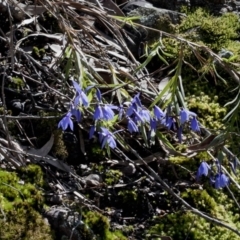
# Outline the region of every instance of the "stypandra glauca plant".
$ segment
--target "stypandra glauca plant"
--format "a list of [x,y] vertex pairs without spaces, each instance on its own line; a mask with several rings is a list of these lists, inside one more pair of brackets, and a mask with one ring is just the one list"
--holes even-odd
[[[148,149],[161,143],[171,155],[184,155],[178,151],[178,145],[185,145],[186,151],[184,156],[193,156],[197,153],[203,151],[208,153],[211,160],[201,159],[194,175],[197,183],[207,179],[209,186],[219,191],[226,188],[238,207],[238,202],[231,188],[236,188],[240,190],[237,180],[237,168],[239,164],[238,158],[226,146],[231,144],[231,138],[234,133],[230,131],[236,122],[240,102],[238,77],[236,71],[232,65],[225,61],[207,47],[159,30],[150,29],[159,33],[160,37],[158,42],[151,46],[145,46],[145,55],[146,59],[143,63],[138,65],[132,75],[125,74],[125,79],[119,77],[119,72],[109,61],[107,65],[111,76],[110,82],[106,82],[89,64],[85,54],[76,45],[72,47],[71,59],[74,63],[74,70],[69,62],[66,77],[71,87],[71,93],[72,99],[68,101],[67,111],[57,126],[65,130],[74,130],[74,126],[79,126],[87,130],[89,134],[89,139],[95,138],[110,157],[112,152],[119,153],[127,158],[127,153],[132,152],[141,159],[132,145]],[[186,61],[185,55],[190,52],[194,55],[202,67],[208,64],[207,72],[226,83],[217,71],[216,64],[221,67],[236,81],[238,93],[235,98],[225,105],[234,104],[234,108],[228,112],[224,119],[229,120],[227,130],[212,131],[201,124],[197,111],[188,108],[184,91],[183,66],[187,65],[198,71],[192,64]],[[148,81],[151,91],[136,84],[135,74],[145,69],[154,57],[158,57],[168,69],[169,80],[161,92]],[[162,38],[170,38],[177,42],[177,48],[175,59],[173,53],[167,53]],[[202,213],[195,209],[193,212],[206,219],[231,230],[240,236],[239,232],[235,228],[213,218],[208,218]],[[128,21],[114,17],[120,23],[128,24]],[[139,24],[132,23],[136,28]],[[156,177],[160,181],[162,180]]]

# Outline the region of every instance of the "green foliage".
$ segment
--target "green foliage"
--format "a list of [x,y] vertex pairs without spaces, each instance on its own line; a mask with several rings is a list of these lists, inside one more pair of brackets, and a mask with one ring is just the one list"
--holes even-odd
[[43,208],[44,199],[40,190],[38,190],[38,187],[43,186],[43,174],[40,167],[35,165],[31,165],[26,168],[19,171],[19,177],[16,173],[0,170],[0,206],[2,211],[0,213],[0,225],[1,223],[0,233],[1,239],[8,239],[17,240],[22,239],[39,240],[41,239],[50,240],[54,239],[49,226],[45,223],[39,211]]
[[89,211],[84,214],[84,221],[88,226],[90,228],[94,235],[94,238],[92,239],[101,240],[127,240],[127,238],[119,231],[110,231],[110,226],[108,218],[97,212],[96,212]]
[[12,77],[12,82],[16,85],[18,89],[23,86],[24,86],[24,82],[21,78],[17,77]]
[[165,216],[161,218],[157,218],[154,220],[155,224],[148,232],[147,230],[147,235],[155,234],[171,236],[173,240],[174,239],[183,240],[187,238],[193,240],[219,240],[217,239],[225,240],[229,240],[234,239],[238,240],[240,239],[237,235],[226,229],[212,224],[201,218],[195,215],[190,212],[186,211],[187,212],[182,212],[172,213]]
[[89,150],[89,158],[90,156],[93,161],[96,160],[98,161],[96,162],[100,162],[106,155],[106,151],[105,150],[100,148],[98,143],[94,144],[91,144],[91,148]]
[[125,204],[134,204],[134,202],[136,202],[138,196],[136,192],[137,191],[131,190],[125,190],[121,191],[117,194],[120,196],[122,196],[123,202]]
[[112,185],[118,183],[123,174],[118,170],[110,170],[106,172],[105,177],[105,183],[108,185]]
[[223,123],[222,120],[224,117],[226,113],[226,108],[219,106],[221,105],[217,102],[219,97],[215,96],[212,98],[204,93],[202,91],[199,96],[197,93],[198,91],[197,82],[193,84],[193,85],[197,86],[192,90],[194,91],[195,90],[196,91],[196,95],[192,95],[188,96],[186,100],[188,104],[188,107],[196,112],[199,118],[201,123],[206,127],[215,130],[223,129],[225,128]]
[[21,174],[21,177],[25,182],[30,183],[31,183],[40,187],[43,187],[44,185],[44,176],[42,170],[40,166],[33,164],[31,164],[24,168],[19,169],[19,174]]
[[[168,214],[165,216],[160,218],[156,217],[153,221],[152,227],[147,231],[147,235],[155,234],[171,236],[174,239],[180,240],[184,239],[188,236],[189,239],[196,240],[210,239],[214,240],[221,239],[225,240],[236,239],[240,239],[240,237],[237,236],[232,232],[226,229],[212,224],[204,219],[200,218],[188,211],[184,212],[179,211],[179,212]],[[212,216],[222,220],[226,222],[233,227],[240,228],[239,219],[239,214],[232,211],[234,205],[227,194],[223,192],[210,187],[207,182],[204,186],[205,190],[197,189],[187,189],[185,192],[181,193],[182,198],[194,207]]]
[[32,55],[37,58],[42,58],[45,54],[45,49],[44,48],[40,48],[40,50],[38,47],[34,46],[32,50]]
[[238,37],[238,32],[240,29],[238,17],[235,13],[227,13],[222,15],[218,17],[210,15],[209,11],[200,8],[192,12],[188,12],[187,17],[181,23],[178,28],[179,33],[182,34],[189,39],[196,42],[203,43],[210,47],[212,49],[217,51],[224,47],[227,47],[231,40],[236,40]]
[[193,189],[189,190],[191,189],[187,190],[183,193],[182,194],[183,199],[184,199],[189,202],[192,206],[200,210],[201,211],[206,211],[212,213],[210,214],[215,214],[215,213],[217,210],[217,204],[214,199],[214,198],[210,196],[206,190]]

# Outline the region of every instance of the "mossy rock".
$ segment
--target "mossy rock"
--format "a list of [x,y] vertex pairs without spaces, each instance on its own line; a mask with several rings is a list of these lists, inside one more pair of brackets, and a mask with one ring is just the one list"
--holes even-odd
[[50,227],[44,220],[40,212],[43,210],[44,199],[42,193],[38,188],[43,186],[43,175],[40,167],[35,165],[31,165],[26,168],[19,171],[19,176],[17,173],[0,170],[0,205],[1,209],[0,214],[0,225],[1,223],[0,233],[1,239],[8,240],[8,239],[15,240],[25,239],[32,240],[50,240],[54,239],[54,235],[51,231]]

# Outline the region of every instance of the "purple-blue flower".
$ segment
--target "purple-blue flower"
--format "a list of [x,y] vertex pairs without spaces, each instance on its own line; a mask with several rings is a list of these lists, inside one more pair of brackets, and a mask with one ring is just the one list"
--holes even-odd
[[130,133],[134,132],[138,132],[139,131],[137,126],[133,120],[129,118],[128,120],[128,124],[127,127]]
[[157,120],[161,120],[163,116],[164,117],[165,116],[164,112],[157,106],[154,106],[153,111],[154,115]]
[[138,120],[145,122],[150,122],[151,115],[150,114],[149,110],[145,109],[140,109],[138,112],[138,114],[141,118]]
[[92,126],[91,127],[89,133],[89,138],[90,140],[93,136],[96,129],[96,126],[94,125]]
[[139,111],[138,113],[135,109],[134,111],[134,115],[132,114],[130,115],[133,115],[133,118],[135,122],[141,121],[143,124],[145,121],[139,113]]
[[132,103],[134,103],[141,107],[142,107],[141,101],[139,97],[140,97],[140,93],[137,93],[134,97],[132,101]]
[[96,90],[96,96],[99,102],[101,101],[101,96],[102,98],[101,93],[101,92],[97,87]]
[[69,126],[70,128],[73,132],[73,121],[71,119],[72,113],[70,112],[68,112],[62,119],[58,124],[58,128],[63,128],[61,129],[66,130]]
[[114,117],[114,113],[112,109],[113,108],[114,110],[115,106],[109,105],[107,104],[103,106],[103,107],[99,105],[96,106],[95,111],[93,116],[94,118],[94,120],[104,119],[105,120],[112,120]]
[[186,109],[182,109],[180,112],[180,124],[184,124],[185,122],[189,120],[189,115],[187,110]]
[[82,90],[80,86],[76,81],[72,81],[73,83],[73,85],[77,93],[77,95],[74,101],[74,104],[77,105],[79,104],[85,106],[86,108],[89,104],[88,98],[87,97],[83,90]]
[[105,105],[102,107],[103,117],[105,120],[112,120],[114,117],[114,112],[112,110],[110,105]]
[[229,185],[229,178],[223,173],[218,173],[217,175],[216,173],[215,180],[215,187],[216,189],[223,188],[224,188],[224,187]]
[[118,119],[121,120],[124,113],[124,110],[123,105],[120,105],[117,110],[119,111],[118,115]]
[[152,131],[156,132],[157,126],[157,120],[153,118],[151,118],[150,121],[150,131]]
[[165,126],[170,130],[174,123],[174,121],[172,117],[166,117],[166,119]]
[[182,126],[181,125],[178,129],[177,134],[177,136],[180,144],[182,141],[182,129],[183,131]]
[[195,116],[191,119],[191,129],[194,131],[199,132],[200,130],[199,124]]
[[197,116],[196,114],[192,112],[187,110],[188,109],[182,109],[180,112],[180,123],[181,125],[185,123],[187,121],[188,121],[190,116],[196,117]]
[[97,105],[95,109],[95,111],[93,115],[94,120],[104,119],[103,118],[103,114],[102,107],[99,105]]
[[71,109],[71,113],[74,117],[75,116],[76,119],[79,123],[81,119],[81,113],[79,109],[73,108]]
[[197,181],[198,181],[200,177],[204,175],[205,176],[209,175],[208,174],[208,170],[209,172],[210,167],[204,160],[200,165],[197,172],[197,177],[196,175]]
[[111,148],[113,148],[113,149],[117,146],[116,143],[115,139],[114,138],[114,133],[111,133],[107,128],[101,127],[102,132],[98,133],[101,135],[99,135],[99,139],[102,144],[102,146],[100,147],[104,148],[106,144]]
[[140,93],[139,93],[135,95],[130,104],[126,112],[126,115],[129,117],[134,113],[138,112],[138,109],[139,107],[142,108],[142,105],[139,97],[140,95]]

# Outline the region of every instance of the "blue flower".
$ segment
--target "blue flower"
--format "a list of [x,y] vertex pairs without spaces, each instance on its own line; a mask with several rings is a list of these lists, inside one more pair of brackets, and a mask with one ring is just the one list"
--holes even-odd
[[217,175],[216,173],[215,180],[215,187],[216,189],[223,188],[224,188],[224,187],[229,185],[229,178],[223,173],[218,173]]
[[140,116],[139,112],[138,112],[134,110],[134,114],[133,118],[135,122],[141,121],[143,123],[146,121]]
[[106,105],[103,106],[103,107],[99,105],[96,106],[95,111],[93,116],[94,118],[94,120],[98,120],[102,119],[107,120],[112,120],[114,117],[114,113],[112,109],[118,108],[112,105],[108,104]]
[[74,117],[75,116],[76,119],[79,123],[81,119],[81,113],[79,109],[73,108],[72,107],[71,113]]
[[103,118],[103,114],[102,107],[99,105],[97,105],[95,109],[95,111],[93,115],[94,120],[104,119]]
[[138,109],[139,107],[142,108],[142,105],[139,97],[140,95],[140,93],[139,93],[135,95],[130,104],[129,107],[126,112],[126,115],[130,117],[133,113],[138,112]]
[[187,110],[188,109],[182,109],[180,112],[180,123],[181,125],[185,123],[187,121],[188,121],[190,116],[196,117],[197,116],[196,114],[192,112]]
[[182,126],[181,125],[178,129],[177,134],[177,136],[180,144],[182,141],[182,129],[183,131]]
[[150,121],[150,131],[156,132],[157,126],[157,120],[153,118],[151,118]]
[[137,93],[134,97],[132,101],[132,104],[135,104],[141,107],[142,107],[141,101],[139,97],[140,97],[140,93]]
[[139,131],[137,126],[132,119],[129,118],[128,120],[128,124],[127,127],[130,133],[134,132],[138,132]]
[[75,99],[74,104],[77,105],[79,104],[85,106],[86,108],[89,104],[88,98],[87,97],[83,90],[82,90],[80,86],[76,81],[72,81],[73,83],[73,85],[77,93],[77,95]]
[[189,115],[187,110],[185,109],[184,109],[180,111],[180,124],[184,124],[185,122],[189,120]]
[[121,120],[122,118],[123,113],[124,115],[124,110],[123,105],[120,105],[117,110],[119,111],[118,115],[118,119]]
[[72,113],[70,112],[68,112],[64,118],[63,116],[63,118],[58,124],[58,128],[63,128],[61,129],[66,130],[69,126],[70,128],[73,132],[73,121],[71,119]]
[[150,114],[149,110],[145,109],[140,109],[138,112],[138,113],[141,117],[142,118],[138,120],[142,121],[140,120],[142,119],[144,122],[150,122],[151,115]]
[[99,102],[101,101],[101,92],[97,87],[96,89],[96,96]]
[[194,131],[198,131],[196,132],[200,131],[199,123],[198,122],[196,118],[197,117],[193,117],[191,120],[191,129]]
[[164,117],[165,116],[164,112],[157,106],[154,106],[153,111],[154,115],[157,120],[161,120],[163,116]]
[[114,117],[114,112],[112,110],[110,105],[104,105],[104,107],[102,109],[103,114],[103,118],[106,120],[112,120]]
[[102,144],[102,146],[100,147],[104,148],[106,144],[111,148],[113,148],[113,149],[117,146],[116,143],[115,139],[114,138],[114,133],[111,133],[107,128],[101,127],[102,132],[100,132],[99,139]]
[[204,175],[205,176],[209,175],[208,174],[208,170],[209,172],[210,167],[204,160],[200,165],[197,172],[197,176],[195,177],[197,177],[197,181],[198,181],[200,177]]
[[166,117],[166,122],[165,123],[166,127],[170,130],[174,123],[173,118],[171,117]]
[[94,126],[91,126],[89,133],[89,138],[90,140],[93,136],[96,129],[96,126],[92,125]]

